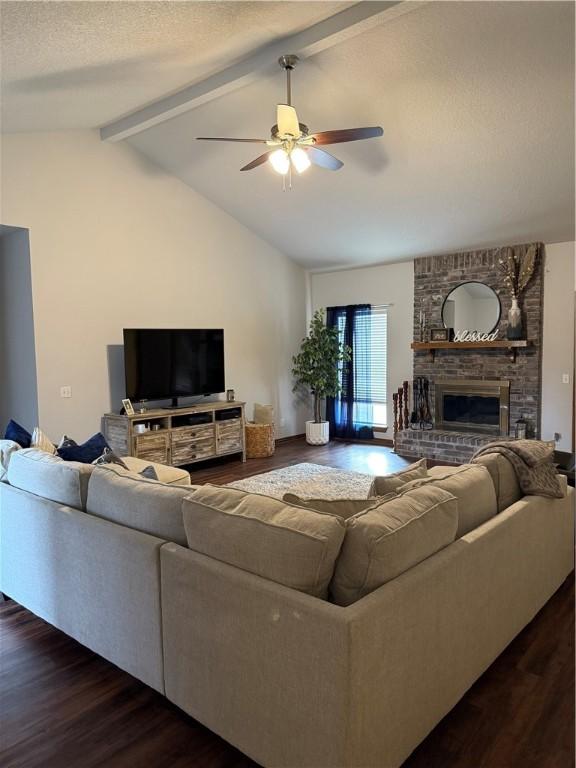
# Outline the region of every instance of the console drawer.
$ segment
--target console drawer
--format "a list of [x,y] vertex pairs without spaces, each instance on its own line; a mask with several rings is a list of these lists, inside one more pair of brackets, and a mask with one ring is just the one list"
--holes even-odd
[[188,438],[185,440],[175,440],[173,435],[172,444],[172,465],[182,465],[199,459],[208,458],[215,455],[215,443],[213,435],[209,435],[201,438]]
[[168,464],[169,444],[169,438],[167,433],[158,435],[154,434],[139,435],[135,437],[135,456],[142,459],[163,464]]
[[184,427],[180,427],[172,430],[172,444],[179,443],[196,439],[214,439],[214,425],[212,424]]

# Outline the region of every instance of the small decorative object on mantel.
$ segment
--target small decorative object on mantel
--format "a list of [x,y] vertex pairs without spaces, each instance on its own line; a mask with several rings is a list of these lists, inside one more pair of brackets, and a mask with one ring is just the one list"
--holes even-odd
[[522,320],[520,304],[520,298],[534,274],[537,251],[537,245],[531,245],[522,256],[511,248],[507,248],[507,254],[498,261],[504,276],[505,283],[510,293],[512,303],[508,313],[507,339],[512,340],[519,340],[523,338]]
[[498,330],[496,330],[491,333],[483,333],[476,331],[470,331],[466,329],[456,333],[454,337],[454,341],[459,342],[471,342],[494,341],[498,338]]
[[454,329],[442,327],[443,328],[434,328],[430,329],[430,342],[439,342],[443,341],[448,342],[454,340]]
[[226,398],[227,402],[234,402],[235,400],[235,392],[233,389],[230,389],[226,390]]

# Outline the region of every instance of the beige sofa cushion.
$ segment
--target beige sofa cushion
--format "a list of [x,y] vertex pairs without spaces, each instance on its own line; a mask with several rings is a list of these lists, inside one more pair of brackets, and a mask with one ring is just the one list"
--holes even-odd
[[345,538],[331,585],[331,592],[335,602],[343,606],[353,603],[451,543],[455,540],[458,521],[458,503],[453,495],[433,484],[401,493],[347,520]]
[[145,468],[149,466],[153,467],[160,482],[169,485],[175,485],[190,486],[191,482],[190,473],[186,470],[178,467],[174,467],[129,456],[121,456],[122,460],[126,465],[130,472],[138,474]]
[[65,461],[58,456],[50,454],[36,448],[26,448],[12,454],[8,468],[7,480],[12,486],[58,503],[85,511],[89,480],[94,469],[93,465],[72,461]]
[[427,477],[427,464],[426,459],[421,459],[401,471],[388,475],[375,477],[369,492],[368,497],[374,497],[383,496],[399,490],[401,486],[413,480]]
[[166,540],[186,546],[186,538],[182,514],[182,501],[192,490],[191,486],[181,486],[167,485],[158,481],[146,479],[127,472],[117,465],[104,465],[95,467],[88,490],[86,511],[93,515]]
[[283,497],[283,501],[289,504],[324,513],[336,515],[346,520],[354,515],[367,509],[382,501],[382,497],[377,498],[355,499],[332,499],[302,498],[295,494],[291,493],[286,493]]
[[325,598],[345,532],[345,522],[337,517],[294,506],[270,497],[248,493],[232,488],[206,485],[199,488],[185,500],[183,506],[184,522],[189,548],[195,551],[284,585],[318,597]]
[[509,460],[501,454],[495,453],[491,454],[482,454],[475,460],[475,464],[482,465],[486,467],[490,474],[496,493],[498,508],[499,513],[523,497],[516,473],[513,466]]
[[471,531],[497,514],[498,510],[495,489],[489,473],[485,467],[477,465],[463,465],[458,467],[435,467],[429,470],[429,476],[425,479],[413,481],[401,489],[406,490],[432,484],[441,488],[455,496],[458,500],[458,526],[456,539]]

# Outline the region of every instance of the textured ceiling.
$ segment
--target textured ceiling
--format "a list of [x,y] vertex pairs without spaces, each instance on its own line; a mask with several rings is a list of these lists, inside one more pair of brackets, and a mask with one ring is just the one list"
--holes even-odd
[[352,4],[338,2],[139,2],[129,0],[117,2],[39,2],[26,0],[0,3],[3,131],[7,132],[57,130],[98,126],[228,66],[260,46],[313,24]]
[[237,169],[260,153],[259,145],[195,143],[191,137],[217,135],[266,136],[274,120],[274,105],[283,98],[282,71],[131,138],[129,142],[307,267],[318,268],[380,262],[469,247],[536,240],[551,242],[574,239],[574,4],[550,2],[433,2],[304,61],[294,74],[294,100],[301,120],[316,130],[379,124],[384,127],[384,138],[329,147],[346,165],[336,173],[313,168],[295,180],[293,191],[283,193],[280,179],[267,164],[246,174]]
[[[301,121],[318,130],[380,124],[384,127],[384,138],[330,148],[346,164],[337,174],[313,168],[294,181],[293,191],[283,193],[280,178],[266,165],[246,174],[238,169],[261,152],[258,145],[195,143],[196,135],[267,136],[274,120],[275,104],[284,100],[283,74],[263,76],[254,83],[128,139],[131,144],[305,266],[321,268],[383,262],[463,248],[536,240],[551,242],[574,239],[574,4],[570,2],[432,2],[303,61],[294,74],[294,99]],[[99,125],[228,65],[271,40],[292,33],[348,5],[329,3],[3,3],[5,130],[36,130]]]

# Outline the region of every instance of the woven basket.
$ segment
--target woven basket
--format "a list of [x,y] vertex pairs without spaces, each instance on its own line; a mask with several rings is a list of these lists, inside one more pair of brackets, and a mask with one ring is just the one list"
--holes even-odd
[[245,423],[246,445],[246,455],[247,459],[269,457],[273,455],[275,451],[275,432],[273,424],[260,424],[249,422]]

